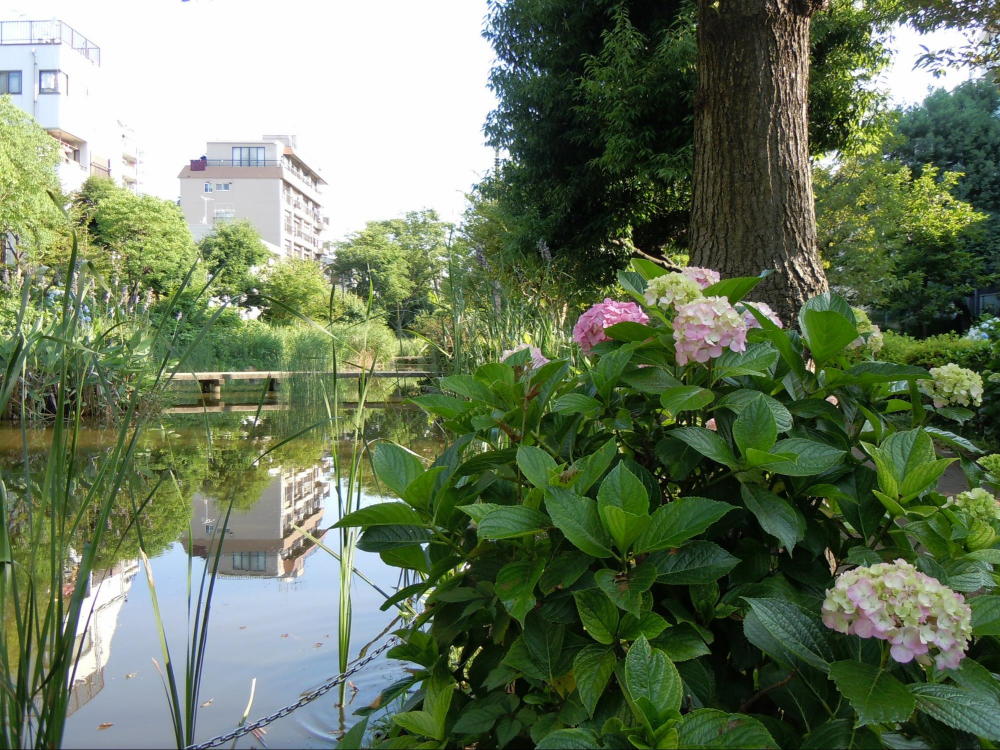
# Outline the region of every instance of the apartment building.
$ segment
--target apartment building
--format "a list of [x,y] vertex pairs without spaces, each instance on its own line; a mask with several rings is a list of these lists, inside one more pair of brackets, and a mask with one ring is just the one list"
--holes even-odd
[[62,155],[59,171],[61,186],[66,193],[78,189],[87,177],[94,175],[111,177],[128,189],[138,192],[141,155],[133,131],[112,114],[111,100],[105,90],[101,67],[101,49],[81,33],[60,20],[0,20],[0,95],[9,95],[14,105],[29,114],[59,142]]
[[323,234],[329,222],[323,211],[321,188],[327,182],[296,153],[296,140],[294,135],[265,135],[258,141],[213,141],[206,144],[205,154],[191,162],[180,171],[180,205],[196,241],[211,232],[219,222],[245,218],[254,225],[264,241],[276,255],[315,260],[323,259]]

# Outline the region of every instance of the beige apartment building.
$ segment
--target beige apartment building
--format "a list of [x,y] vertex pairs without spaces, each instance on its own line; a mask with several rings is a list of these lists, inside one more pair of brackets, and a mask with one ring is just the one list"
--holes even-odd
[[276,255],[319,261],[323,258],[323,234],[329,222],[323,211],[321,188],[327,182],[295,152],[295,135],[266,135],[255,141],[213,141],[206,144],[205,153],[180,171],[180,206],[195,239],[199,240],[222,222],[245,218],[255,226],[263,240]]

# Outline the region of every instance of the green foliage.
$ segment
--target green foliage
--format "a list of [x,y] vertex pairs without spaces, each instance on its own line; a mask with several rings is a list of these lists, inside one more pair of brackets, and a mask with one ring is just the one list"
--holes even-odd
[[341,286],[366,299],[372,291],[377,305],[386,312],[390,324],[399,334],[420,314],[433,308],[433,295],[439,284],[450,225],[440,221],[433,210],[409,211],[404,218],[368,222],[365,228],[336,245],[335,257],[330,270]]
[[881,354],[886,360],[925,368],[938,367],[951,363],[979,372],[990,368],[992,358],[991,343],[985,340],[971,339],[954,334],[942,334],[920,339],[887,331],[884,338],[884,347]]
[[834,169],[817,168],[814,179],[818,239],[827,267],[830,284],[854,303],[889,312],[908,331],[920,331],[939,321],[953,319],[965,309],[965,298],[978,287],[988,286],[996,276],[985,273],[986,259],[977,244],[982,238],[981,225],[986,216],[954,197],[961,174],[952,171],[941,174],[936,167],[927,166],[916,177],[907,166],[875,157],[845,160]]
[[[587,284],[608,284],[635,247],[649,254],[668,254],[685,245],[691,186],[693,98],[696,78],[695,3],[687,0],[603,0],[585,3],[543,0],[515,0],[491,3],[486,33],[498,56],[489,82],[500,102],[485,126],[490,144],[510,155],[480,187],[489,199],[499,202],[507,225],[504,240],[510,253],[530,257],[550,253],[566,271]],[[813,23],[810,111],[810,147],[814,154],[863,147],[862,125],[868,125],[881,98],[869,84],[889,59],[880,37],[891,21],[877,2],[862,7],[849,0],[836,0]]]
[[[406,683],[416,690],[379,747],[867,747],[881,735],[887,747],[937,745],[955,729],[997,741],[1000,682],[977,662],[998,663],[988,621],[1000,550],[968,552],[969,519],[936,491],[937,478],[954,459],[937,459],[938,444],[969,458],[975,448],[930,421],[949,417],[926,409],[917,383],[929,375],[918,367],[859,360],[857,322],[845,299],[823,294],[804,306],[797,330],[751,329],[747,349],[704,364],[675,365],[669,309],[645,308],[651,320],[643,337],[630,327],[610,328],[585,368],[558,360],[533,369],[527,351],[440,381],[443,392],[413,399],[457,437],[429,467],[398,445],[380,444],[372,456],[375,472],[401,500],[358,511],[337,525],[362,530],[358,548],[380,553],[386,562],[423,574],[411,593],[427,598],[423,612],[398,633],[404,641],[390,655],[416,664]],[[821,602],[839,570],[902,558],[970,597],[981,631],[957,672],[891,659],[885,642],[832,631],[820,621]],[[641,275],[622,279],[641,291]]]
[[297,322],[305,318],[321,321],[326,319],[330,310],[332,288],[321,267],[315,261],[293,258],[283,258],[267,269],[262,282],[263,307],[262,320],[279,325],[286,325]]
[[243,220],[219,224],[213,232],[205,236],[199,244],[199,249],[206,264],[207,273],[213,277],[212,289],[214,294],[231,300],[235,300],[248,293],[258,285],[256,270],[271,258],[271,253],[260,239],[260,235],[249,221]]

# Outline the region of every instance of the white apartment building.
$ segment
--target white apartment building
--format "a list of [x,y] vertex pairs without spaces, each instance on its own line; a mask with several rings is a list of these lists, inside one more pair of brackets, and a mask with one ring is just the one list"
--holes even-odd
[[63,191],[77,190],[90,175],[111,177],[130,190],[138,192],[140,155],[133,131],[111,114],[110,99],[103,87],[100,47],[60,20],[0,20],[0,94],[9,95],[15,105],[30,115],[60,143],[62,152],[59,176]]
[[211,232],[218,223],[238,219],[250,220],[273,252],[281,256],[315,260],[321,260],[324,254],[322,236],[329,221],[324,215],[320,189],[327,182],[295,152],[296,142],[293,135],[265,135],[258,141],[208,141],[204,156],[190,162],[180,173],[180,205],[196,241]]

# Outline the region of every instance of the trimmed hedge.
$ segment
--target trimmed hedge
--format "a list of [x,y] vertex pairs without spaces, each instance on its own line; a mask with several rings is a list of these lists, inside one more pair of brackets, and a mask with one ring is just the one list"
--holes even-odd
[[953,333],[941,334],[922,339],[916,339],[912,337],[887,331],[884,336],[885,342],[884,347],[879,356],[880,360],[928,368],[941,366],[952,362],[962,367],[981,372],[991,367],[993,357],[989,341],[968,339]]

